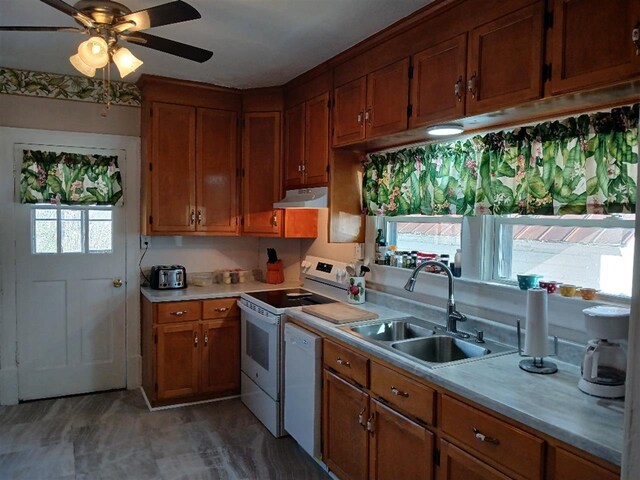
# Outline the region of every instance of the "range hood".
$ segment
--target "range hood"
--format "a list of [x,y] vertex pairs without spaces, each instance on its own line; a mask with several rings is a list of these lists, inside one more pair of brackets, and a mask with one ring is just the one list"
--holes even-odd
[[286,191],[285,198],[278,202],[274,203],[273,208],[328,208],[328,187],[316,187],[314,188],[306,188]]

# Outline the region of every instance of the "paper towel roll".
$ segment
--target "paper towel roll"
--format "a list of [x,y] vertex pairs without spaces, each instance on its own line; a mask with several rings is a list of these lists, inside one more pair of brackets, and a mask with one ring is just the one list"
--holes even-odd
[[526,328],[524,354],[529,356],[538,357],[543,357],[548,355],[548,329],[547,306],[547,289],[537,288],[527,290],[527,309],[525,330]]

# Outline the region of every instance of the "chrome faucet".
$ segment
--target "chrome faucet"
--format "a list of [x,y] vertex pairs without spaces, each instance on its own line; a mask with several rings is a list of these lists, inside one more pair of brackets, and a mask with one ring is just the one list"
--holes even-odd
[[463,322],[467,320],[466,316],[458,311],[455,306],[454,295],[453,275],[448,266],[441,262],[437,261],[427,260],[419,265],[414,269],[405,286],[403,287],[408,291],[413,292],[417,278],[417,275],[420,270],[429,265],[438,267],[446,273],[448,278],[448,298],[447,307],[446,328],[446,332],[456,336],[468,338],[469,335],[458,331],[457,328],[457,322]]

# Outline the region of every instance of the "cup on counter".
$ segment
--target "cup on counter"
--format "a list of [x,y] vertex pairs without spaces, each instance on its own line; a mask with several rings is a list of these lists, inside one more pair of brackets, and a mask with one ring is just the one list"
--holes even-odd
[[222,274],[222,279],[224,284],[230,284],[232,283],[231,278],[231,272],[229,271],[223,271]]
[[232,284],[236,284],[239,283],[239,274],[237,271],[234,271],[230,272],[230,279]]
[[347,290],[348,292],[348,302],[354,304],[360,304],[365,303],[365,277],[358,277],[350,276],[348,280]]
[[518,285],[521,290],[527,290],[532,288],[536,288],[538,285],[538,280],[543,276],[536,274],[517,274]]
[[559,290],[561,295],[567,297],[572,297],[576,295],[577,289],[578,287],[575,285],[567,284],[564,284],[560,285]]
[[596,297],[597,290],[592,288],[581,288],[580,287],[579,292],[582,298],[586,300],[592,300]]
[[543,281],[541,280],[537,283],[539,283],[539,287],[542,288],[546,289],[549,294],[552,294],[556,292],[558,288],[558,282],[554,281]]

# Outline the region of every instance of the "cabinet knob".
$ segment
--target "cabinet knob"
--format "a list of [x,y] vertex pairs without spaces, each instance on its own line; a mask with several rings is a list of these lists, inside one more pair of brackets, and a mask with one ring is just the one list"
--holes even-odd
[[362,126],[363,113],[361,112],[359,112],[357,116],[357,120],[358,126]]
[[198,345],[198,336],[197,332],[194,336],[194,347],[197,347]]
[[181,311],[170,312],[170,315],[178,316],[179,317],[189,312],[187,310],[183,310]]
[[214,309],[214,311],[219,312],[225,312],[229,310],[229,308],[227,307],[218,307]]
[[205,333],[203,338],[204,346],[207,346],[208,344],[208,335]]
[[472,98],[475,99],[477,86],[476,87],[477,76],[475,72],[474,73],[468,81],[467,85],[469,93],[470,93]]
[[463,81],[462,76],[459,76],[458,80],[457,81],[454,85],[454,93],[459,103],[463,100],[462,99]]
[[198,224],[200,225],[202,224],[203,216],[202,210],[198,210],[197,215]]
[[338,364],[339,365],[343,366],[350,367],[350,362],[345,360],[342,360],[339,356],[336,361]]
[[196,211],[192,210],[190,216],[190,221],[191,225],[194,225],[195,221],[195,212]]

